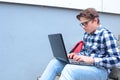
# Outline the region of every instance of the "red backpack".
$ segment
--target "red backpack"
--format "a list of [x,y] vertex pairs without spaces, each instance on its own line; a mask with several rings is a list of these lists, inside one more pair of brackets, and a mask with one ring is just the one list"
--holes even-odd
[[72,49],[70,52],[71,53],[75,53],[76,54],[80,52],[82,50],[84,43],[83,41],[79,41]]

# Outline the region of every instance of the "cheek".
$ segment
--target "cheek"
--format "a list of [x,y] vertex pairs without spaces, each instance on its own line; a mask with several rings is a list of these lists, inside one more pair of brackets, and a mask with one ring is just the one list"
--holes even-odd
[[89,25],[87,28],[87,30],[92,30],[92,26]]
[[89,26],[87,29],[87,30],[90,34],[93,30],[93,27]]

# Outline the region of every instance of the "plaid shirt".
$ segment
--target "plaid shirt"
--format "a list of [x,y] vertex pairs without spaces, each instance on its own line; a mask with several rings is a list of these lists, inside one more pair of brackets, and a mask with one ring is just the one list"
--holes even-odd
[[117,44],[116,40],[117,42],[117,40],[113,34],[108,30],[107,29],[100,26],[98,28],[94,33],[90,34],[89,34],[85,32],[83,39],[84,43],[84,47],[80,53],[81,54],[87,56],[93,57],[94,59],[94,65],[98,67],[101,67],[110,68],[117,65],[118,64],[120,60],[120,56]]

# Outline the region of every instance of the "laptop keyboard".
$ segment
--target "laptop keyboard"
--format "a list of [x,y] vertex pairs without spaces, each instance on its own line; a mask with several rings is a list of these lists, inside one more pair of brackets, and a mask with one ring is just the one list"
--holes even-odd
[[70,64],[82,65],[92,65],[87,63],[83,62],[80,62],[76,61],[73,59],[69,59]]

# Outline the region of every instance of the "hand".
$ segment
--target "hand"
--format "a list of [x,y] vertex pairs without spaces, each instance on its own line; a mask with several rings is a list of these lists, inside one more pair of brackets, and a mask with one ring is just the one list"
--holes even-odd
[[73,53],[69,53],[68,56],[68,58],[73,59],[73,57],[77,54]]
[[92,57],[80,55],[75,55],[74,54],[73,59],[77,61],[82,61],[86,63],[93,64],[94,63],[94,59]]

